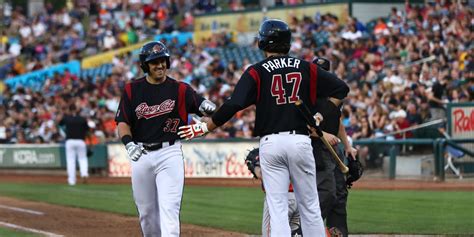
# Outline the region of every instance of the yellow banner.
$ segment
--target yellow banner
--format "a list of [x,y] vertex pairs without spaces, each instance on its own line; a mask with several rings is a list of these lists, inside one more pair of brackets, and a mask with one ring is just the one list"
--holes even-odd
[[236,33],[243,32],[257,32],[262,20],[266,18],[274,18],[284,20],[282,21],[290,22],[291,18],[295,16],[300,20],[305,16],[311,17],[313,19],[318,12],[322,15],[329,13],[333,14],[339,18],[340,23],[346,23],[349,14],[347,3],[337,3],[333,4],[306,5],[295,7],[272,9],[265,12],[259,11],[254,11],[236,12],[203,16],[197,16],[195,20],[194,43],[201,43],[211,37],[213,32],[223,32],[223,31]]
[[83,59],[81,65],[82,69],[93,68],[97,67],[103,64],[110,63],[111,63],[114,56],[117,55],[121,55],[132,51],[139,48],[143,45],[143,43],[139,43],[137,44],[136,44],[121,48],[116,50],[108,51],[104,53],[92,56],[87,57]]

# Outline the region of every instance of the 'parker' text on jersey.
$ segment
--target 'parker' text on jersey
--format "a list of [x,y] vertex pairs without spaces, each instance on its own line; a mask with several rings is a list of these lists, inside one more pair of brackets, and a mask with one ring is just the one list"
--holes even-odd
[[289,58],[286,57],[282,58],[276,58],[268,61],[262,64],[263,67],[269,72],[273,71],[274,70],[282,68],[289,67],[299,68],[299,67],[301,61],[299,59],[288,57]]

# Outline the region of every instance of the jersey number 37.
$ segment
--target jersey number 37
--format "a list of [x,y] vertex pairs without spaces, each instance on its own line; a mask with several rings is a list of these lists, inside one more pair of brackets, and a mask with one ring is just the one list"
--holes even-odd
[[290,103],[294,103],[299,100],[298,94],[301,82],[302,76],[300,72],[293,72],[285,75],[285,84],[292,84],[291,95],[287,97],[286,94],[285,88],[283,85],[284,81],[283,80],[283,75],[279,74],[273,75],[272,79],[271,92],[273,97],[276,97],[276,104],[279,105]]

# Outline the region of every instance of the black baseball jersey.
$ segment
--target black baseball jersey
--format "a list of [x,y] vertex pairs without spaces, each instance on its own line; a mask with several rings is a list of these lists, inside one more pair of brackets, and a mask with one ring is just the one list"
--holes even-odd
[[125,122],[130,126],[133,140],[137,142],[148,143],[156,143],[176,140],[180,139],[177,133],[178,128],[188,124],[188,113],[195,113],[201,116],[203,115],[199,112],[199,107],[204,98],[200,96],[186,83],[180,82],[168,77],[163,83],[157,84],[152,84],[146,81],[145,76],[134,80],[126,84],[124,90],[116,115],[115,122]]
[[261,136],[277,132],[294,130],[303,131],[307,131],[307,125],[302,115],[298,112],[294,103],[301,99],[304,103],[310,107],[311,112],[315,112],[316,97],[334,97],[340,99],[344,99],[349,91],[348,85],[333,74],[319,68],[316,64],[285,55],[286,56],[274,56],[266,59],[249,67],[244,73],[237,84],[231,98],[225,102],[212,118],[214,123],[219,126],[223,124],[227,121],[237,112],[247,107],[252,104],[256,104],[256,118],[254,132],[254,136]]
[[[316,105],[316,110],[323,116],[323,120],[320,124],[320,127],[323,131],[331,134],[337,136],[339,131],[341,113],[342,105],[337,106],[327,98],[318,98]],[[312,138],[313,153],[317,158],[322,157],[320,151],[321,148],[327,150],[325,146],[319,138]],[[317,166],[324,166],[324,164],[321,164],[321,159],[317,160]]]
[[323,116],[323,120],[320,124],[320,128],[324,131],[326,132],[337,136],[338,134],[340,122],[341,113],[342,105],[337,106],[327,98],[318,98],[316,105],[316,110]]
[[63,118],[62,118],[59,124],[61,126],[65,126],[66,139],[78,139],[85,140],[86,135],[89,128],[87,122],[87,120],[83,117],[76,115],[67,115]]

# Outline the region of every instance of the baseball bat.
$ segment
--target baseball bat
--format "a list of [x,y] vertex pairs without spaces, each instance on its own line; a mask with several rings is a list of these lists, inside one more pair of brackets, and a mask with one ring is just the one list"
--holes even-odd
[[337,164],[342,173],[346,174],[349,170],[349,169],[342,161],[329,142],[324,138],[323,133],[321,129],[317,124],[316,121],[307,107],[303,102],[302,100],[298,100],[295,104],[298,110],[305,119],[308,125],[309,125],[315,129],[317,134],[330,152]]

